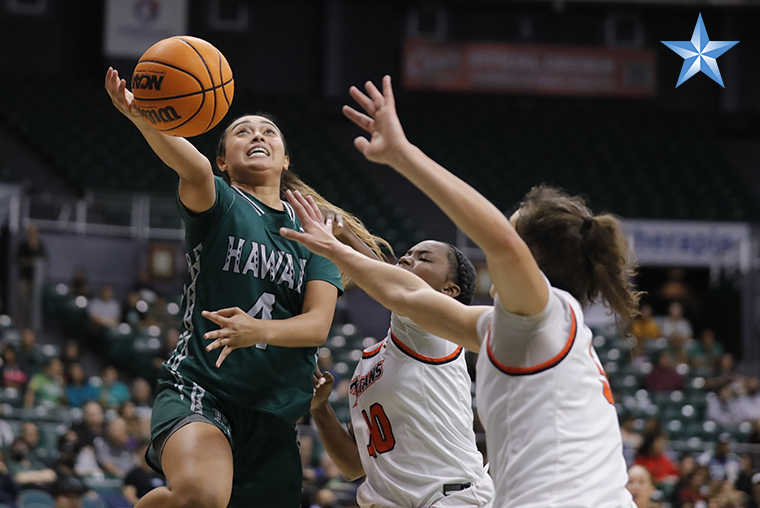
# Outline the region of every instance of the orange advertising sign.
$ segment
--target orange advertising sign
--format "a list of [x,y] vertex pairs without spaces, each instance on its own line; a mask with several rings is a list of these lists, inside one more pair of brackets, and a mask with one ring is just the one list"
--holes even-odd
[[440,43],[407,39],[404,49],[403,70],[403,84],[407,89],[418,90],[502,92],[520,94],[582,96],[620,96],[639,97],[654,96],[656,92],[655,66],[656,58],[654,50],[613,49],[578,46],[496,43]]

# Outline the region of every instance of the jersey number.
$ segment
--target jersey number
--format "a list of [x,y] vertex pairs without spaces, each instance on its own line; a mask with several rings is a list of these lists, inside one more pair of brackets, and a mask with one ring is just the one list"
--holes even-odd
[[369,429],[370,435],[370,439],[367,446],[369,455],[376,458],[378,453],[381,454],[392,450],[395,446],[395,439],[390,422],[383,408],[379,403],[375,403],[369,408],[369,417],[363,409],[362,414]]
[[[247,311],[248,316],[255,318],[260,314],[259,319],[266,320],[271,320],[272,311],[275,301],[275,295],[270,293],[264,292],[258,299],[252,308]],[[254,346],[259,349],[265,350],[267,347],[267,343],[259,343]]]
[[609,403],[614,405],[614,401],[612,392],[610,384],[608,379],[600,363],[598,358],[595,354],[593,350],[593,345],[591,345],[589,351],[592,358],[600,374],[603,387],[603,392],[604,396]]

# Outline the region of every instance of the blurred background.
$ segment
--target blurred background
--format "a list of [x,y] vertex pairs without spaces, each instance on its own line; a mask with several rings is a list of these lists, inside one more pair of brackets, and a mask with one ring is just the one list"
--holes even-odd
[[[220,132],[237,115],[262,111],[274,113],[291,149],[292,169],[329,200],[360,217],[374,233],[388,239],[398,256],[419,240],[431,238],[458,244],[476,263],[481,304],[491,286],[481,253],[418,191],[388,168],[367,163],[352,146],[358,130],[340,114],[349,86],[393,76],[400,117],[410,140],[510,214],[533,184],[548,183],[585,196],[593,210],[621,215],[641,266],[636,284],[647,293],[634,328],[621,333],[603,308],[588,309],[587,317],[616,398],[627,462],[645,465],[653,479],[650,504],[660,506],[757,506],[760,501],[760,397],[757,378],[760,373],[760,93],[760,2],[753,0],[503,1],[237,0],[1,0],[0,7],[0,296],[2,375],[0,432],[8,489],[0,481],[0,504],[63,503],[61,477],[82,480],[75,493],[90,506],[130,506],[144,492],[129,473],[142,467],[138,447],[146,439],[155,373],[176,345],[186,272],[182,224],[174,200],[177,178],[150,150],[135,128],[114,109],[102,85],[109,65],[128,78],[141,54],[157,40],[184,33],[208,40],[227,57],[235,77],[235,99],[221,126],[191,141],[213,161]],[[355,288],[341,298],[331,334],[319,355],[320,364],[337,377],[332,403],[341,418],[348,421],[347,387],[362,350],[386,336],[389,314]],[[353,506],[356,484],[344,482],[323,450],[307,417],[301,424],[306,506]],[[725,88],[700,73],[675,88],[684,60],[659,41],[690,41],[700,13],[711,40],[740,42],[717,60]]]

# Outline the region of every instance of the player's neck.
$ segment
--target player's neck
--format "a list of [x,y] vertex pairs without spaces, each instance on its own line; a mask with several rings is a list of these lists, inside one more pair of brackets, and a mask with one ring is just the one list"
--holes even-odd
[[283,210],[284,206],[280,198],[280,192],[279,181],[276,186],[266,185],[258,185],[234,181],[231,184],[251,195],[264,204],[276,210]]

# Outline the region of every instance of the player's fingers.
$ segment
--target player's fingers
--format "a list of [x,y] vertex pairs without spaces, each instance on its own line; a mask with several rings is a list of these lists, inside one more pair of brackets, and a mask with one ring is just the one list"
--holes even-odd
[[386,102],[389,106],[395,107],[395,100],[392,88],[391,78],[388,74],[383,77],[383,94],[385,98]]
[[226,322],[226,317],[222,316],[217,312],[212,312],[205,310],[202,312],[202,316],[217,324],[222,325]]
[[207,346],[206,349],[207,351],[211,351],[220,347],[224,346],[223,341],[223,339],[219,338]]
[[354,144],[359,151],[366,155],[366,151],[370,143],[365,137],[361,136],[360,136],[356,138],[355,137]]
[[306,210],[298,199],[294,193],[289,190],[286,193],[286,198],[293,207],[296,214],[303,224],[308,223],[311,219]]
[[375,105],[375,109],[384,103],[384,98],[382,94],[375,85],[372,81],[366,81],[365,88],[369,94],[370,97],[373,101]]
[[219,368],[222,364],[226,358],[233,350],[234,349],[229,346],[225,346],[222,350],[218,358],[216,363],[216,367]]
[[375,111],[375,107],[372,100],[355,86],[351,86],[349,90],[351,97],[366,111],[371,114]]
[[334,378],[330,372],[328,371],[326,371],[322,374],[325,379],[327,383],[331,384],[334,382]]
[[308,248],[313,244],[312,238],[309,234],[296,231],[288,228],[282,227],[280,230],[280,235],[287,239],[296,241],[301,244]]
[[[311,206],[314,213],[317,219],[321,222],[325,222],[325,216],[323,215],[321,210],[312,195],[306,197],[307,201]],[[333,211],[331,219],[334,221],[337,214]]]
[[305,197],[297,190],[294,193],[294,195],[306,212],[312,221],[320,223],[324,222],[319,214],[318,208],[312,205],[313,201],[311,202]]
[[242,312],[242,310],[238,307],[233,307],[231,308],[226,308],[215,311],[216,314],[221,316],[224,317],[231,317],[237,314]]
[[359,127],[366,131],[371,132],[373,122],[372,118],[364,114],[359,112],[353,108],[346,105],[342,107],[342,111],[345,116]]

